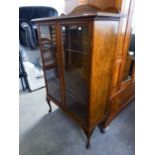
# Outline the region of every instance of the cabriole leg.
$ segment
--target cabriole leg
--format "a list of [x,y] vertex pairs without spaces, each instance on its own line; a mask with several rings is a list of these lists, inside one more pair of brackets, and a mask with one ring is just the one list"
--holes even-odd
[[95,128],[91,131],[84,131],[87,138],[86,147],[86,149],[90,149],[91,147],[90,143],[90,139]]
[[105,122],[101,122],[99,125],[100,132],[103,134],[105,133]]
[[50,99],[49,101],[48,97],[46,97],[46,100],[49,106],[49,111],[47,112],[52,112],[52,108],[50,103]]
[[98,125],[99,127],[100,131],[103,135],[105,132],[105,124],[106,123],[102,122]]
[[104,126],[101,126],[100,131],[103,135],[105,132]]
[[90,137],[87,137],[86,148],[86,149],[90,149],[91,148],[90,141]]

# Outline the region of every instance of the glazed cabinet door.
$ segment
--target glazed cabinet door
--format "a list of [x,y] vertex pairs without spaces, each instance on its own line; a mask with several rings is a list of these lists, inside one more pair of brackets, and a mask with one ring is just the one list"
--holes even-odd
[[121,79],[120,77],[121,86],[123,87],[127,84],[134,82],[135,65],[135,41],[134,26],[135,22],[134,21],[134,0],[131,0],[131,2],[129,12],[128,24],[127,25],[125,38],[124,42],[123,53],[123,58],[121,70],[121,75],[120,73]]
[[59,55],[57,47],[56,34],[56,26],[53,24],[47,25],[49,24],[43,24],[38,26],[38,35],[40,44],[42,60],[43,67],[45,79],[47,94],[47,96],[51,97],[52,99],[53,100],[60,104],[62,104],[62,98],[61,86],[59,61]]
[[122,82],[127,82],[133,80],[134,76],[135,66],[135,35],[133,34],[131,34],[130,43],[130,45],[125,57],[125,61],[123,73],[122,80]]
[[75,114],[78,118],[85,122],[87,121],[88,115],[88,93],[89,73],[89,65],[90,45],[90,33],[89,24],[87,23],[80,23],[76,24],[61,24],[60,29],[61,29],[62,45],[63,64],[64,76],[65,90],[66,102],[66,106],[67,108],[70,112]]

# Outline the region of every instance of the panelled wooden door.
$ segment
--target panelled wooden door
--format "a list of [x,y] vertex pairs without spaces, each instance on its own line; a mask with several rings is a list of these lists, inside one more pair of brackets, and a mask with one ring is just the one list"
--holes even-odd
[[[125,77],[124,73],[127,66],[128,65],[125,65],[127,61],[127,57],[128,49],[130,41],[131,31],[131,24],[133,15],[134,5],[134,0],[116,0],[115,3],[115,7],[119,9],[121,13],[129,15],[128,16],[128,18],[121,19],[119,25],[118,42],[116,47],[115,60],[113,74],[112,86],[111,97],[113,97],[122,87],[123,84],[124,86],[123,76]],[[133,79],[134,75],[133,73],[132,76],[132,81]],[[134,71],[134,68],[133,69]],[[129,84],[129,81],[128,82]]]

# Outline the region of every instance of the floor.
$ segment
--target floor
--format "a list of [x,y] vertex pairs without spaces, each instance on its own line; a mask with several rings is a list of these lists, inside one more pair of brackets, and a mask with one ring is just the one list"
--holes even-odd
[[48,106],[45,100],[45,88],[38,90],[31,93],[27,92],[20,92],[19,103],[20,112],[19,116],[20,120],[20,129],[19,142],[20,140],[19,149],[20,155],[89,155],[134,155],[135,153],[135,106],[134,101],[127,106],[116,118],[109,126],[106,130],[106,134],[101,134],[98,128],[96,128],[92,136],[91,143],[91,150],[85,150],[85,144],[86,140],[84,135],[81,129],[60,110],[52,103],[53,111],[51,114],[48,114]]

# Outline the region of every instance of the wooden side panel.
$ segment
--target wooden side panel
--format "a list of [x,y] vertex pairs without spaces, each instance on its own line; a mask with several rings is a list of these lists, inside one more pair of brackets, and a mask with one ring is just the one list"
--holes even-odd
[[91,72],[90,93],[90,99],[89,116],[90,124],[92,124],[98,121],[104,117],[104,113],[106,112],[107,108],[110,90],[111,86],[111,82],[113,65],[115,49],[116,45],[117,35],[118,25],[118,21],[96,21],[94,24],[93,45],[92,57]]

